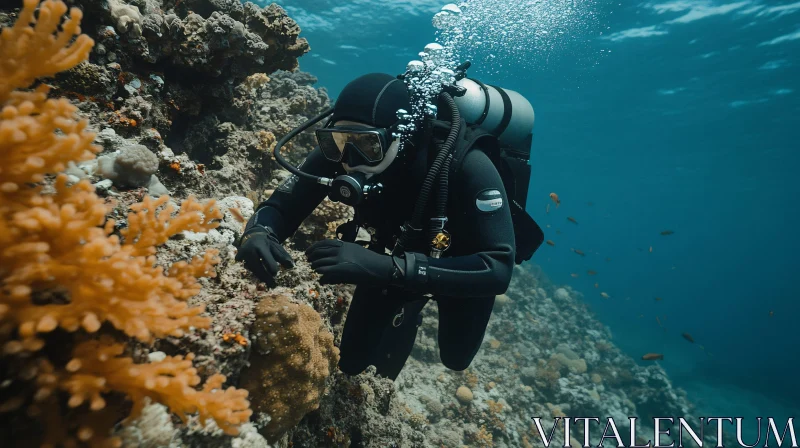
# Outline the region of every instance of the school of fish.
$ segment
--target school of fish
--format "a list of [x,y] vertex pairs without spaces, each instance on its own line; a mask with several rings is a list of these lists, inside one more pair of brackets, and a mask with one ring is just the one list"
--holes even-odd
[[[645,361],[659,361],[664,360],[664,354],[660,353],[647,353],[640,358]],[[686,332],[684,332],[680,335],[688,342],[696,345],[710,357],[711,356],[702,345],[696,344],[693,336]],[[557,210],[560,206],[561,202],[559,195],[555,192],[550,192],[549,197]],[[586,257],[587,253],[580,249],[570,248],[570,251],[582,257]],[[660,236],[668,236],[676,234],[673,230],[666,229],[659,232]],[[663,326],[660,318],[657,315],[655,319],[659,328],[667,333],[667,328]],[[578,225],[578,220],[572,216],[567,216],[566,220],[573,224]],[[603,299],[610,299],[611,295],[604,291],[600,291],[599,294]],[[551,239],[547,239],[546,244],[552,247],[556,247],[556,242]],[[597,275],[597,270],[589,269],[586,271],[589,276],[593,276]],[[551,212],[550,203],[546,203],[546,215]],[[654,253],[654,246],[648,246],[648,253]],[[571,277],[575,278],[579,278],[579,274],[575,273],[570,273]],[[599,289],[599,282],[594,282],[594,289]],[[662,302],[662,297],[655,297],[656,302]],[[769,310],[769,317],[774,317],[774,311]],[[605,262],[611,262],[611,257],[605,257]],[[590,206],[594,205],[592,201],[585,203]],[[556,229],[555,233],[560,235],[561,231]],[[639,251],[643,252],[643,248],[638,248]],[[645,316],[642,314],[637,317],[641,318]],[[552,227],[548,223],[547,228]],[[594,253],[599,255],[599,251]],[[675,269],[674,265],[671,269]]]

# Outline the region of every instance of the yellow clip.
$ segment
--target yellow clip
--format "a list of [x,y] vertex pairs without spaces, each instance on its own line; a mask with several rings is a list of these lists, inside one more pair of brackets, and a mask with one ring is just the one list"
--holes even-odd
[[432,245],[435,249],[440,250],[444,250],[448,248],[450,244],[450,235],[440,232],[434,237],[432,241]]

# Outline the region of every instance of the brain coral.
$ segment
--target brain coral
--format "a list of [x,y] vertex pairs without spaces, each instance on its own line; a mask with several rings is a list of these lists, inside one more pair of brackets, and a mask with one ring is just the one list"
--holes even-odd
[[254,351],[250,358],[251,366],[242,375],[241,386],[251,392],[251,404],[255,411],[267,413],[271,421],[260,431],[269,439],[275,439],[295,425],[309,412],[318,409],[320,398],[325,389],[325,380],[336,367],[339,357],[339,350],[333,345],[333,336],[325,327],[319,314],[308,305],[291,303],[287,296],[275,294],[263,299],[256,308],[256,320],[252,330]]

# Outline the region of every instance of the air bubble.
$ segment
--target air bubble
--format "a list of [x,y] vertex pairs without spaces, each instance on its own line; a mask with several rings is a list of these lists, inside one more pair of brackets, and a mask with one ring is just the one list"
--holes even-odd
[[412,72],[416,72],[424,70],[425,66],[425,65],[422,61],[416,60],[411,60],[407,65],[407,71]]
[[439,12],[435,14],[432,20],[432,23],[434,27],[440,30],[445,30],[453,27],[457,25],[459,21],[459,17],[461,13],[461,9],[454,4],[446,4]]
[[434,55],[440,53],[444,48],[441,44],[435,43],[428,43],[424,48],[424,52],[429,55]]
[[[452,4],[446,4],[446,5],[442,7],[441,12],[445,12],[456,15],[460,15],[462,11],[461,11],[460,7],[456,5],[451,3]],[[464,5],[464,3],[461,4]]]

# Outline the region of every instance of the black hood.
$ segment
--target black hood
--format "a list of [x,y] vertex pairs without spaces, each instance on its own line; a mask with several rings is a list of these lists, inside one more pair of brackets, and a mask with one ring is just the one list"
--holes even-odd
[[398,121],[397,114],[397,109],[404,109],[408,111],[411,109],[408,92],[404,82],[391,75],[382,73],[370,73],[357,78],[346,85],[336,101],[332,118],[333,123],[342,120],[349,120],[384,128],[390,127]]

